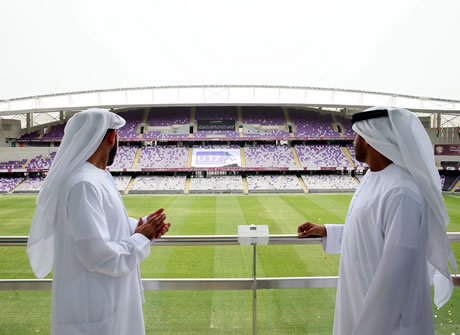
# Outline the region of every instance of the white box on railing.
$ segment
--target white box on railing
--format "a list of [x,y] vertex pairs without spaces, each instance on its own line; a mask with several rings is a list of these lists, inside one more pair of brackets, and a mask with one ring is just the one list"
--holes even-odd
[[253,225],[238,225],[238,242],[242,245],[267,245],[269,240],[269,230],[268,225],[257,225],[251,224]]

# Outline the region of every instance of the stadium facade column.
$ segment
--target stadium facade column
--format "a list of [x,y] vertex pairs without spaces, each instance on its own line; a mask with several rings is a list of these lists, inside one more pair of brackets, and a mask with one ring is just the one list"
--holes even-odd
[[34,113],[32,112],[26,114],[26,120],[27,132],[30,133],[32,127],[34,126],[33,121],[34,117]]
[[64,123],[65,119],[64,115],[64,111],[60,111],[59,114],[59,119],[60,123]]
[[436,113],[435,115],[435,119],[436,137],[436,143],[442,143],[442,140],[437,139],[441,136],[442,136],[441,131],[441,113]]

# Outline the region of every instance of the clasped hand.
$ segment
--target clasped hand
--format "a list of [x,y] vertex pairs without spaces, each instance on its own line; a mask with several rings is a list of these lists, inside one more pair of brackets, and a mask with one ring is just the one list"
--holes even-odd
[[139,233],[144,235],[150,240],[159,238],[167,232],[168,232],[171,223],[165,223],[166,216],[163,212],[165,209],[161,208],[156,211],[148,216],[144,223],[144,218],[140,217],[136,228],[135,233]]

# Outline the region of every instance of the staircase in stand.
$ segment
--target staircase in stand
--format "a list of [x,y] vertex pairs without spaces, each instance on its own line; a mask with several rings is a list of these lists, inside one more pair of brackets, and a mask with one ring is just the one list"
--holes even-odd
[[125,190],[124,189],[124,193],[126,196],[129,192],[131,188],[135,181],[135,177],[132,177],[129,182]]
[[342,146],[341,148],[344,154],[346,155],[347,159],[351,165],[352,167],[356,167],[355,163],[354,163],[351,155],[347,147],[346,146]]
[[138,148],[138,149],[136,153],[136,155],[131,168],[134,168],[132,169],[136,168],[137,164],[139,160],[140,155],[142,150],[142,147]]

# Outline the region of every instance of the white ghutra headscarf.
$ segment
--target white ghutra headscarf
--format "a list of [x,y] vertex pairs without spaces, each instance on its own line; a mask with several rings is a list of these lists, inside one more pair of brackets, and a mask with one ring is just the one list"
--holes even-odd
[[51,270],[53,261],[54,245],[54,233],[57,222],[58,201],[62,195],[60,191],[63,183],[75,170],[86,162],[94,153],[101,143],[108,129],[119,129],[125,125],[125,119],[105,109],[90,109],[76,114],[68,121],[64,131],[64,136],[50,170],[42,186],[36,202],[36,208],[30,230],[27,247],[27,251],[32,269],[38,278],[44,278]]
[[[438,308],[445,304],[451,297],[453,290],[453,284],[447,260],[449,261],[455,273],[457,272],[456,260],[447,237],[446,230],[449,219],[442,195],[440,177],[435,164],[432,144],[423,126],[416,116],[407,110],[398,108],[374,107],[353,116],[353,130],[365,139],[367,143],[380,153],[408,172],[414,179],[424,197],[427,211],[427,259],[430,278],[434,287],[434,302]],[[387,111],[388,117],[381,117]]]

